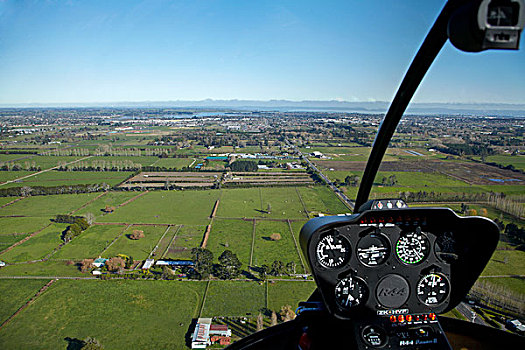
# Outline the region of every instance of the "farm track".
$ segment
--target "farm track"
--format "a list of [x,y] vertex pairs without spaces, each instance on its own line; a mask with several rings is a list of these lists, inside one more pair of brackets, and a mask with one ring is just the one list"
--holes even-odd
[[70,214],[73,214],[82,209],[86,207],[95,201],[108,193],[108,191],[106,191],[101,194],[97,196],[93,199],[89,201],[83,205],[79,208],[71,212]]
[[[7,181],[2,183],[0,183],[0,186],[11,183],[19,181],[30,177],[54,170],[59,168],[61,166],[57,166],[37,172],[31,174],[12,180]],[[89,156],[85,157],[62,165],[69,165],[77,162],[82,161],[86,159],[92,158],[94,156]]]
[[2,251],[0,251],[0,255],[9,251],[19,245],[25,242],[39,233],[51,225],[52,224],[51,222],[42,228],[32,233],[26,237],[19,241],[15,243],[9,247]]
[[206,285],[202,300],[201,307],[199,311],[198,317],[200,317],[204,308],[205,303],[210,283],[210,280],[208,280]]
[[41,288],[28,302],[23,305],[12,315],[5,321],[0,325],[0,330],[13,319],[21,312],[37,299],[40,295],[46,291],[56,280],[57,279],[51,279],[48,283]]
[[175,241],[177,237],[178,233],[180,230],[184,225],[178,225],[176,232],[175,231],[174,235],[167,246],[167,247],[161,256],[161,258],[162,258],[166,255],[169,250],[169,249]]
[[142,196],[147,195],[145,194],[149,193],[149,190],[145,190],[147,191],[143,192],[136,196],[131,198],[128,200],[124,202],[118,206],[119,208],[124,206],[134,201]]
[[256,229],[256,221],[257,220],[253,219],[252,240],[250,256],[250,266],[253,266],[253,254],[255,241]]
[[303,259],[302,255],[298,246],[296,238],[292,228],[291,223],[289,220],[287,220],[288,226],[291,234],[294,241],[294,244],[296,248],[296,250],[299,256],[301,264],[303,268],[304,273],[307,273],[308,271],[306,267],[306,265]]
[[216,217],[216,219],[225,220],[241,220],[245,221],[260,220],[266,221],[283,222],[289,221],[293,222],[304,221],[306,220],[303,218],[282,219],[275,218],[257,217]]
[[129,224],[128,226],[124,228],[120,234],[107,246],[104,249],[100,254],[100,256],[106,252],[128,229],[132,226],[133,226],[133,224]]
[[1,209],[8,206],[13,204],[27,197],[21,197],[19,198],[18,198],[12,201],[1,206],[0,209]]
[[310,218],[310,215],[304,202],[301,195],[300,194],[297,188],[297,186],[295,189],[302,206],[305,214],[307,218]]
[[164,238],[168,232],[171,228],[172,227],[171,225],[167,227],[164,233],[148,256],[147,260],[148,259],[150,259],[155,253],[158,248],[160,243]]

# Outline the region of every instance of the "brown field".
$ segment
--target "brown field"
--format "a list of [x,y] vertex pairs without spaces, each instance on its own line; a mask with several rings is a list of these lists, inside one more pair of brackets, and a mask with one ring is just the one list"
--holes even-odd
[[[436,172],[442,173],[454,178],[462,180],[470,184],[477,185],[486,185],[503,184],[514,185],[525,184],[525,175],[520,173],[483,164],[475,163],[456,162],[436,161],[423,161],[420,162],[422,166],[431,169]],[[505,180],[514,179],[520,181],[508,181],[500,182],[492,181],[489,179],[498,179]]]
[[[408,172],[440,173],[473,185],[488,185],[503,184],[514,185],[525,184],[525,175],[520,173],[483,164],[471,162],[428,160],[421,159],[417,161],[389,161],[381,163],[379,171]],[[337,171],[364,171],[366,162],[362,161],[315,161],[316,165],[320,167]],[[506,181],[502,182],[492,181],[489,179],[498,179],[505,180],[514,179],[520,181]]]
[[196,172],[143,172],[138,174],[119,186],[122,188],[161,188],[165,186],[166,182],[168,182],[172,185],[179,187],[212,187],[216,181],[216,180],[221,178],[222,173],[218,172],[204,172],[200,173]]
[[[418,161],[388,161],[382,162],[379,171],[394,171],[417,172],[434,172],[427,167],[422,166],[421,163],[425,161],[420,160]],[[317,161],[316,159],[315,163],[317,166],[328,169],[332,168],[337,171],[364,171],[366,163],[365,161]]]
[[313,183],[313,181],[309,174],[305,173],[279,173],[275,172],[267,173],[261,173],[239,172],[237,173],[231,173],[227,174],[224,183],[227,184],[244,184],[267,185],[287,185],[298,184]]

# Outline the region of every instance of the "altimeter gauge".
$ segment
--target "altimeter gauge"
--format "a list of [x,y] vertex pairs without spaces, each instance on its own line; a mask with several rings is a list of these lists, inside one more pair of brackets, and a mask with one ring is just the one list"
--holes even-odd
[[381,264],[386,261],[390,253],[390,245],[388,239],[384,235],[380,234],[373,233],[361,238],[357,245],[357,256],[360,262],[368,266],[376,266]]
[[364,303],[368,296],[368,289],[365,282],[359,278],[348,276],[338,282],[335,288],[335,299],[337,303],[341,308],[345,309],[349,309]]
[[334,268],[340,266],[347,261],[350,256],[350,244],[347,239],[340,235],[335,236],[333,235],[327,235],[318,242],[316,249],[316,254],[318,262],[324,267],[329,268]]
[[417,296],[420,301],[425,304],[431,306],[437,305],[442,303],[446,299],[448,295],[450,290],[450,286],[448,281],[446,277],[440,274],[435,273],[431,273],[422,277],[419,281],[417,285]]
[[407,232],[402,234],[397,242],[396,247],[396,254],[399,259],[404,263],[409,264],[417,264],[421,262],[428,257],[430,249],[430,243],[428,239],[424,233],[423,234],[419,228],[414,232]]

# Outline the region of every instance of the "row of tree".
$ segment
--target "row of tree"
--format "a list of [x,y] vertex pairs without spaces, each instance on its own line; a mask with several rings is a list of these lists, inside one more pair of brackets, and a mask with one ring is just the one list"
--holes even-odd
[[255,172],[258,170],[258,166],[257,162],[249,160],[236,160],[229,165],[230,169],[235,172]]
[[218,257],[218,264],[215,264],[213,260],[213,253],[205,248],[193,248],[191,252],[192,254],[192,260],[194,263],[193,271],[189,271],[191,278],[202,279],[207,279],[212,274],[217,277],[223,279],[233,279],[239,276],[242,270],[241,269],[242,264],[234,253],[230,250],[226,250]]
[[85,161],[68,164],[65,162],[59,162],[59,166],[58,171],[133,171],[140,170],[143,166],[130,160],[116,160],[111,161],[101,160],[94,160],[90,162]]
[[90,226],[90,225],[86,219],[86,218],[82,217],[80,218],[76,218],[73,223],[66,228],[62,233],[62,240],[66,243],[70,242],[73,238],[78,236]]
[[11,162],[0,162],[0,171],[41,171],[41,167],[36,165],[36,162],[29,162],[27,161],[23,163],[23,164]]
[[80,184],[74,185],[52,186],[27,186],[7,188],[0,188],[0,197],[10,197],[8,196],[26,197],[30,195],[47,195],[70,194],[90,193],[94,192],[107,191],[112,187],[105,183],[99,184]]

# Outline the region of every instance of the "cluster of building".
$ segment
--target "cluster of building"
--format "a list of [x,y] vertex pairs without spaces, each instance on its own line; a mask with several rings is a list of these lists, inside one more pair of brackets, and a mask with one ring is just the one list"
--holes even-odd
[[191,349],[206,349],[206,347],[213,344],[226,345],[231,345],[231,330],[225,325],[212,324],[212,318],[199,318],[196,325],[194,332],[192,335]]
[[[154,266],[167,266],[173,268],[173,269],[183,267],[190,267],[194,266],[194,262],[187,260],[159,260],[155,261],[154,259],[146,259],[143,263],[141,269],[144,271],[148,270]],[[95,268],[92,272],[93,275],[101,275],[102,271],[101,269],[106,263],[109,259],[98,257],[100,258],[96,258],[92,264]]]

